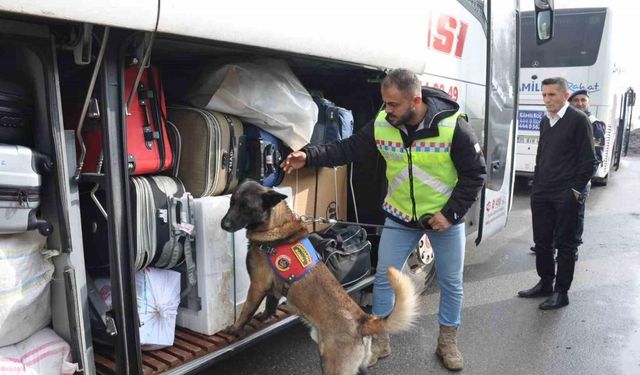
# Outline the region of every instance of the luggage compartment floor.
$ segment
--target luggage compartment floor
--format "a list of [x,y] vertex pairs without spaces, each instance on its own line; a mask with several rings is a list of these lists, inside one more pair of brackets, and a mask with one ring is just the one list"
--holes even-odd
[[[246,326],[242,336],[236,337],[220,332],[210,336],[197,333],[181,327],[176,327],[174,345],[160,350],[142,352],[142,366],[144,375],[158,374],[173,369],[190,361],[219,350],[246,338],[290,316],[285,306],[279,306],[275,315],[263,323],[254,317]],[[112,347],[95,346],[95,358],[96,370],[103,374],[116,374],[116,363]]]

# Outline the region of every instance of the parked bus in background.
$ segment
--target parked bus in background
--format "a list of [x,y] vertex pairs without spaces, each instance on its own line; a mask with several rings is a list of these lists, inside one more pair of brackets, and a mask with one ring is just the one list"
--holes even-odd
[[602,155],[602,161],[592,180],[597,184],[606,185],[614,158],[615,141],[618,128],[618,108],[625,90],[618,87],[612,56],[612,14],[610,8],[578,8],[574,9],[555,9],[554,38],[546,44],[536,44],[533,12],[522,12],[521,27],[521,61],[518,116],[518,132],[516,148],[516,174],[520,176],[533,177],[539,132],[539,121],[545,113],[541,92],[542,81],[546,78],[559,76],[568,79],[570,92],[587,89],[591,103],[590,110],[593,115],[606,124],[605,139]]

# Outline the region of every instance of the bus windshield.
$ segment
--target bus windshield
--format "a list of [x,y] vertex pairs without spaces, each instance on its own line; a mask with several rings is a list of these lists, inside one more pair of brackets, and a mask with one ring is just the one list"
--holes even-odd
[[591,66],[596,62],[600,47],[606,14],[606,8],[597,9],[574,9],[568,10],[558,9],[555,14],[553,39],[545,44],[537,45],[536,41],[533,12],[523,12],[521,20],[521,68]]

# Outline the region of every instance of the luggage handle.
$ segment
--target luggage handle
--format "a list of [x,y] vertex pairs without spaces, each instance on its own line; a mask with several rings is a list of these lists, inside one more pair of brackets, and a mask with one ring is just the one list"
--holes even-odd
[[158,85],[155,79],[155,76],[152,71],[151,66],[147,70],[147,81],[149,85],[151,100],[151,108],[155,125],[155,130],[152,134],[153,139],[158,141],[160,164],[159,171],[165,170],[164,169],[166,162],[165,143],[163,127],[163,121],[166,117],[162,111],[161,98],[162,92],[161,81]]

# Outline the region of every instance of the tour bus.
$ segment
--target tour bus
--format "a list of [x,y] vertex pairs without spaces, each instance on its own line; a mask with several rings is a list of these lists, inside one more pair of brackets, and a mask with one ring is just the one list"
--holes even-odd
[[545,113],[541,92],[542,81],[546,78],[559,76],[567,79],[569,91],[587,90],[591,101],[590,112],[606,124],[605,139],[602,160],[592,181],[597,184],[606,184],[613,161],[618,119],[617,110],[624,92],[617,85],[618,81],[611,52],[613,23],[611,10],[607,8],[580,8],[576,9],[556,9],[554,20],[554,38],[548,43],[537,45],[534,27],[534,11],[523,12],[521,19],[521,43],[520,96],[518,112],[518,132],[516,148],[516,174],[525,177],[533,177],[539,132],[539,121]]
[[[518,87],[533,110],[540,110],[530,95],[538,81],[527,72],[521,86],[519,82],[519,49],[521,17],[517,0],[504,2],[468,0],[417,3],[403,0],[391,7],[330,1],[317,8],[298,1],[252,3],[187,0],[170,2],[113,0],[109,1],[50,0],[45,2],[1,1],[0,6],[0,72],[5,78],[22,79],[29,88],[34,111],[34,149],[52,159],[52,173],[42,175],[41,216],[53,223],[53,233],[47,238],[47,248],[59,250],[51,283],[51,328],[71,346],[72,359],[82,373],[139,374],[195,372],[297,321],[283,306],[269,322],[252,321],[244,336],[234,337],[224,334],[204,335],[176,327],[174,345],[156,351],[141,351],[133,258],[134,239],[129,177],[131,165],[123,139],[130,94],[124,87],[125,64],[153,64],[161,73],[163,90],[170,105],[193,82],[194,74],[215,59],[270,57],[285,61],[307,90],[319,90],[338,105],[353,110],[355,131],[373,118],[382,105],[378,84],[390,68],[406,67],[420,75],[424,85],[442,89],[460,104],[479,140],[487,162],[487,183],[465,219],[468,242],[480,243],[505,227],[512,200],[514,173]],[[93,277],[85,268],[85,260],[102,250],[84,246],[83,225],[87,221],[80,203],[84,184],[104,190],[104,216],[109,223],[104,244],[111,287],[111,311],[106,315],[110,345],[97,344],[88,280]],[[383,216],[380,208],[386,185],[379,160],[353,164],[348,220],[380,224]],[[67,116],[67,103],[79,98],[87,118],[97,119],[102,145],[103,165],[92,174],[77,165],[83,146],[75,140],[79,116]],[[609,88],[595,73],[582,78],[569,77],[574,87],[590,87],[599,118],[608,116],[607,108],[598,95]],[[610,27],[603,10],[591,11],[594,22],[606,30]],[[348,289],[353,293],[373,283],[371,276]],[[598,48],[586,50],[591,59]],[[561,20],[556,33],[563,37]],[[88,100],[96,94],[100,101]],[[429,263],[433,256],[422,257]]]

